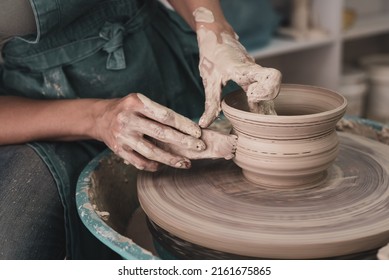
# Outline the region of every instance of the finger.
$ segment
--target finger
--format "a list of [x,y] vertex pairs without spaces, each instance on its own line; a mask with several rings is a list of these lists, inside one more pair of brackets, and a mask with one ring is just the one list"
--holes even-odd
[[268,115],[277,115],[277,113],[275,109],[275,105],[273,100],[263,100],[263,101],[252,103],[248,102],[249,107],[250,111],[251,112],[259,114]]
[[152,172],[157,171],[160,165],[158,162],[147,159],[142,156],[131,149],[127,148],[127,149],[123,148],[118,150],[117,150],[116,154],[122,158],[123,158],[125,163],[127,164],[131,164],[138,169],[141,170],[151,171]]
[[246,92],[249,102],[258,102],[262,100],[270,100],[276,98],[279,93],[280,89],[282,74],[277,70],[272,68],[268,68],[260,67],[259,65],[255,65],[255,68],[250,72],[248,76],[250,83]]
[[145,116],[158,122],[173,127],[182,132],[190,135],[197,138],[201,137],[201,130],[199,126],[194,122],[187,118],[177,113],[170,109],[155,102],[143,95],[138,93],[137,96],[141,101],[144,105],[142,112]]
[[190,160],[184,157],[175,155],[171,153],[165,151],[148,141],[142,137],[126,137],[123,135],[118,136],[118,140],[123,146],[127,146],[129,147],[147,159],[158,162],[177,168],[183,168],[185,169],[190,168],[191,164]]
[[202,139],[206,144],[208,153],[207,158],[223,158],[228,160],[234,157],[237,146],[237,142],[238,136],[231,134],[225,134],[221,132],[209,129],[203,131]]
[[219,158],[230,159],[234,157],[236,149],[237,143],[237,136],[230,134],[225,134],[209,129],[204,129],[202,134],[202,138],[207,145],[207,149],[203,151],[193,151],[185,149],[175,146],[171,144],[163,143],[158,143],[159,146],[163,147],[164,150],[170,151],[174,151],[174,153],[184,156],[190,159],[215,159]]
[[[137,127],[136,130],[143,134],[151,137],[162,142],[169,143],[173,144],[184,149],[199,151],[206,150],[206,145],[202,140],[183,133],[182,133],[175,129],[150,120],[138,117],[135,122]],[[131,123],[131,129],[135,128]]]
[[219,115],[221,110],[221,104],[220,106],[221,97],[222,83],[220,79],[215,79],[210,84],[206,79],[204,83],[205,93],[205,109],[199,121],[200,127],[205,128],[209,126]]
[[271,68],[266,68],[254,63],[247,63],[234,68],[234,70],[230,72],[228,77],[235,82],[244,89],[247,95],[249,102],[253,103],[258,102],[262,100],[270,100],[276,98],[279,92],[281,81],[282,74],[278,70]]

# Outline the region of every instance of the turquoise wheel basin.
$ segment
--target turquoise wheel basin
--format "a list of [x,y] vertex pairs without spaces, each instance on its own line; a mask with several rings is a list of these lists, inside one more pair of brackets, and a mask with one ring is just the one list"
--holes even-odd
[[134,260],[158,259],[158,257],[151,252],[140,246],[127,236],[128,227],[135,212],[139,207],[136,184],[137,169],[130,165],[125,165],[122,160],[114,155],[110,150],[106,150],[91,161],[85,168],[81,174],[77,183],[76,200],[79,215],[83,223],[94,236],[104,244],[121,256],[123,259]]

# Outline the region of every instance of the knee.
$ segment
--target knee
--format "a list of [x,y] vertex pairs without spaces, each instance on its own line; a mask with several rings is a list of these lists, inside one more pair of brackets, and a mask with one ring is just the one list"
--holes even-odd
[[35,152],[27,146],[9,146],[0,148],[0,258],[5,259],[28,259],[51,258],[56,255],[64,254],[65,239],[64,235],[64,218],[63,209],[54,179],[45,164]]

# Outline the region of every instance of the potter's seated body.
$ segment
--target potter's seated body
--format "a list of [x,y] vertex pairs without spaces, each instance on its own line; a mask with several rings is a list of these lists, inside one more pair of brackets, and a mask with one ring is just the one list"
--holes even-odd
[[[198,158],[200,153],[207,157],[232,157],[234,146],[233,136],[224,141],[226,135],[214,134],[209,143],[205,134],[201,139],[202,129],[206,129],[219,114],[221,88],[232,79],[246,91],[253,103],[277,96],[280,76],[277,70],[259,67],[247,53],[223,15],[218,1],[202,0],[168,1],[178,13],[170,10],[155,0],[73,1],[16,0],[0,2],[0,35],[7,40],[2,49],[3,62],[0,66],[0,174],[0,259],[25,258],[31,259],[40,258],[115,258],[113,254],[87,232],[79,219],[75,205],[75,187],[78,176],[85,165],[104,149],[109,148],[129,164],[148,171],[156,171],[162,164],[179,168],[190,168],[192,158]],[[221,149],[211,145],[222,142],[230,147]],[[176,146],[181,149],[169,149],[155,142]],[[190,154],[180,154],[175,151],[190,149]],[[200,119],[199,125],[190,119]]]

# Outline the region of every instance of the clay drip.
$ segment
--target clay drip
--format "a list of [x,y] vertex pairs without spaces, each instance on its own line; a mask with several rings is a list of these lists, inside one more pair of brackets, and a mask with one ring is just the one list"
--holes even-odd
[[193,16],[194,16],[196,22],[205,23],[213,23],[214,21],[214,17],[212,11],[203,7],[199,7],[193,12]]

